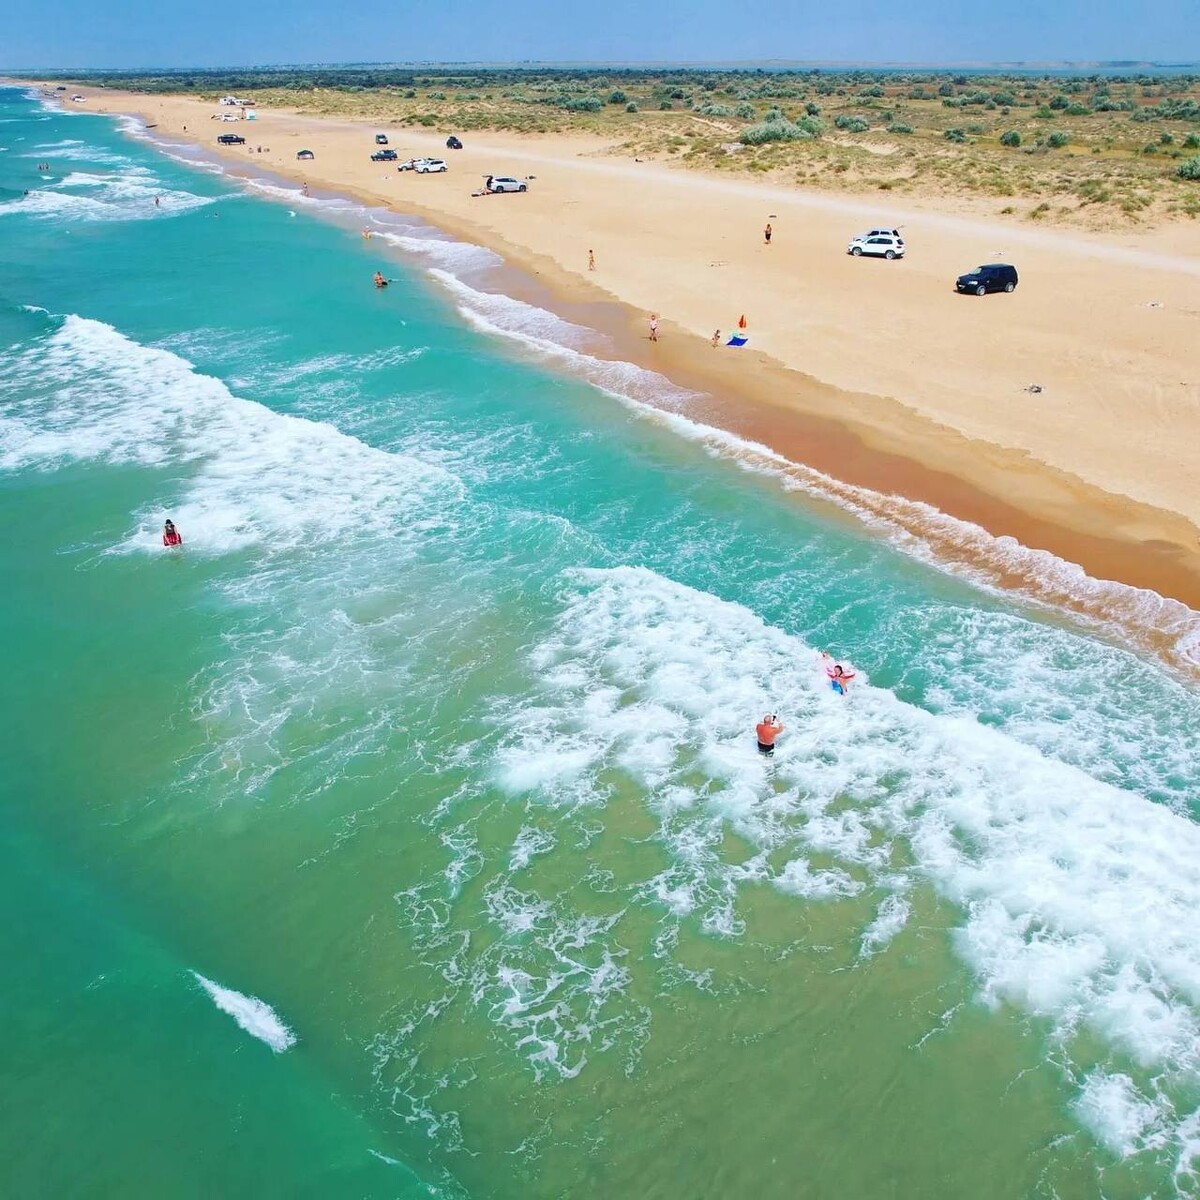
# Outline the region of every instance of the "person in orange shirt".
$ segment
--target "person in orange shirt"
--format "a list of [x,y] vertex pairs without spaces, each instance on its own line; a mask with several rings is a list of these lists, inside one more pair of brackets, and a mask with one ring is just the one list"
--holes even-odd
[[183,542],[182,538],[172,520],[166,519],[164,526],[162,539],[164,547],[177,547],[182,546]]
[[785,727],[775,714],[766,714],[756,726],[756,732],[759,752],[767,756],[772,756],[774,752],[774,744],[776,739]]

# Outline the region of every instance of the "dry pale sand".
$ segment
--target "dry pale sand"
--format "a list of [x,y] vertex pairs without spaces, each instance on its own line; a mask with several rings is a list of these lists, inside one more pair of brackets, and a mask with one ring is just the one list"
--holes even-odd
[[[465,134],[466,150],[445,151],[443,135],[265,110],[255,123],[222,124],[210,118],[219,106],[195,100],[90,92],[88,108],[137,113],[164,134],[186,137],[215,151],[217,134],[234,130],[270,153],[225,150],[227,158],[307,180],[311,185],[377,199],[494,248],[568,299],[618,300],[630,355],[673,374],[706,380],[723,400],[707,416],[850,481],[893,488],[1077,562],[1096,575],[1148,586],[1200,608],[1200,226],[1192,222],[1139,233],[1087,235],[990,218],[950,199],[895,203],[883,195],[845,198],[624,158],[593,137]],[[984,261],[1014,261],[1022,280],[1015,294],[974,298],[953,293],[954,277]],[[849,236],[873,224],[899,225],[909,246],[904,262],[850,258],[845,252]],[[448,158],[448,174],[419,176],[368,160],[378,128],[403,158],[423,152]],[[488,172],[530,178],[528,194],[471,197]],[[707,345],[714,328],[730,333],[745,313],[754,354]],[[643,342],[649,311],[662,315],[662,341],[654,347]],[[828,433],[833,424],[853,433],[853,444]],[[296,163],[300,147],[314,150],[316,162]],[[775,237],[765,246],[762,227],[770,220]]]

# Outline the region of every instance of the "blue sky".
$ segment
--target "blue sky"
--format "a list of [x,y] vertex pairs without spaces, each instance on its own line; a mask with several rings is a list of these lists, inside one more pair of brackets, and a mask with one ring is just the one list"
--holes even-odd
[[10,0],[0,27],[0,67],[234,66],[256,64],[367,61],[541,61],[686,62],[789,60],[935,63],[1138,59],[1200,61],[1200,0],[1004,0],[982,4],[966,0],[867,0],[838,6],[826,0],[763,0],[755,5],[716,0],[400,0],[395,5],[349,0],[238,0],[203,4],[193,0]]

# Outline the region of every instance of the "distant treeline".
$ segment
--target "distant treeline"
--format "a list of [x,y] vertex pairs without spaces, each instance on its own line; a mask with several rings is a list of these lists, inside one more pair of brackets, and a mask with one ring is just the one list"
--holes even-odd
[[1052,82],[1065,92],[1118,84],[1154,89],[1158,95],[1185,94],[1200,78],[1200,74],[1154,73],[1003,72],[970,72],[887,69],[836,70],[821,67],[794,71],[761,68],[727,69],[673,68],[608,68],[601,70],[535,67],[449,69],[451,68],[349,67],[292,67],[249,69],[145,71],[61,71],[42,76],[49,79],[85,80],[89,83],[151,93],[220,93],[275,89],[307,91],[318,88],[352,91],[438,89],[484,91],[511,88],[554,88],[561,91],[595,92],[616,87],[652,90],[690,88],[731,94],[751,90],[756,97],[784,99],[802,97],[810,92],[830,94],[841,89],[884,85],[909,88],[1003,84],[1022,89]]

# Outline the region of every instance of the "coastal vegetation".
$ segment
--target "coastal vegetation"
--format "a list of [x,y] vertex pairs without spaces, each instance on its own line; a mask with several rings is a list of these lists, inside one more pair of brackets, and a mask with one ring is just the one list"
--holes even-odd
[[1200,72],[986,73],[862,70],[633,70],[432,68],[361,66],[200,72],[72,74],[72,80],[137,91],[212,98],[232,92],[267,106],[463,133],[484,129],[536,134],[572,132],[596,134],[615,153],[677,160],[723,172],[752,172],[812,187],[962,195],[1003,202],[998,211],[1095,227],[1200,215],[1200,188],[1196,187],[1195,151],[1200,147]]

